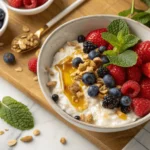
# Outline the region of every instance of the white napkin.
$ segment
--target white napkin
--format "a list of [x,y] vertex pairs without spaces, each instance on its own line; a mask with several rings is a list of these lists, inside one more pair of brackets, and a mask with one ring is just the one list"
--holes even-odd
[[149,122],[143,127],[145,128],[142,128],[138,134],[121,150],[150,150],[150,122]]

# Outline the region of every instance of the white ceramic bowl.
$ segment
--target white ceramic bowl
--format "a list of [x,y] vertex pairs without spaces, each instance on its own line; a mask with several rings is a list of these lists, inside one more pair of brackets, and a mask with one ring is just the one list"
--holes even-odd
[[54,0],[48,0],[47,2],[40,6],[36,8],[31,9],[19,8],[15,8],[9,5],[7,1],[8,0],[4,0],[4,2],[9,9],[16,13],[23,15],[34,15],[42,12],[48,8]]
[[0,30],[0,36],[2,36],[2,35],[5,31],[8,25],[9,16],[8,11],[5,5],[1,0],[0,3],[0,8],[4,10],[5,14],[5,17],[3,25],[1,29]]
[[49,89],[46,85],[46,84],[49,80],[48,75],[45,71],[45,66],[51,66],[52,60],[53,62],[53,57],[58,50],[68,41],[74,40],[78,38],[76,37],[81,34],[86,34],[90,31],[96,29],[106,27],[115,19],[121,18],[125,20],[128,24],[132,32],[142,39],[143,40],[150,40],[150,29],[143,25],[133,20],[126,18],[117,16],[109,15],[99,15],[95,16],[92,16],[84,17],[70,21],[62,25],[56,29],[49,35],[47,39],[44,43],[41,50],[38,61],[38,76],[40,87],[45,97],[54,110],[59,114],[65,119],[74,125],[75,125],[84,129],[92,131],[101,132],[114,132],[126,130],[137,126],[149,120],[150,118],[150,114],[149,114],[142,118],[132,123],[115,127],[106,127],[89,124],[76,120],[72,117],[70,116],[58,107],[56,103],[51,99],[51,93]]

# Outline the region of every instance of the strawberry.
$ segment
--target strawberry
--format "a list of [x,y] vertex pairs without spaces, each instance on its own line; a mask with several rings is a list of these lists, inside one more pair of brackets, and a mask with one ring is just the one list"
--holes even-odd
[[113,50],[113,46],[110,44],[108,44],[107,50]]
[[144,78],[141,83],[141,94],[140,92],[141,97],[145,98],[150,99],[150,79],[148,78]]
[[142,117],[148,114],[149,112],[150,114],[150,100],[142,98],[135,98],[132,100],[132,104],[133,110],[137,116]]
[[126,95],[132,98],[136,97],[139,93],[140,91],[140,85],[135,81],[129,80],[123,84],[121,88],[121,91],[123,95]]
[[37,6],[37,0],[23,0],[23,1],[25,8],[29,9],[34,8],[38,7]]
[[37,73],[37,58],[31,58],[28,63],[28,66],[29,70],[35,73]]
[[142,74],[140,68],[136,66],[131,67],[127,68],[127,76],[128,80],[131,80],[139,82],[141,78]]
[[103,39],[102,40],[102,35],[100,35],[104,32],[107,32],[107,29],[106,28],[102,28],[100,29],[94,30],[87,34],[89,35],[86,36],[86,40],[89,41],[90,41],[94,44],[98,46],[107,46],[108,44],[108,42]]
[[114,78],[117,85],[122,85],[125,81],[125,75],[126,77],[125,69],[121,67],[114,65],[110,65],[107,67],[110,73],[113,77]]
[[8,0],[8,4],[13,7],[18,8],[22,7],[23,3],[23,0]]
[[47,2],[47,0],[37,0],[37,5],[40,6]]
[[142,60],[138,55],[138,57],[137,61],[136,66],[140,67],[142,64]]
[[144,41],[146,42],[142,42],[136,45],[134,49],[134,50],[142,60],[143,63],[150,62],[150,41]]
[[150,78],[150,62],[147,63],[143,65],[142,66],[142,70],[145,75]]

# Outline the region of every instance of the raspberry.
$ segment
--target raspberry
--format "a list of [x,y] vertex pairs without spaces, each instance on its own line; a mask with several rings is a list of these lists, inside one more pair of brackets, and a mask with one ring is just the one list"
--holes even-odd
[[110,43],[107,48],[107,50],[113,50],[113,47]]
[[8,4],[13,7],[18,8],[22,7],[23,3],[23,0],[8,0]]
[[47,2],[47,0],[37,0],[37,5],[40,6]]
[[140,86],[136,81],[128,80],[129,81],[125,82],[121,88],[121,90],[122,94],[126,95],[132,98],[136,97],[139,93],[140,91]]
[[148,78],[146,78],[142,80],[141,85],[141,92],[140,93],[141,97],[145,98],[150,99],[150,79]]
[[142,70],[145,75],[150,78],[150,62],[148,63],[147,63],[142,66]]
[[137,61],[136,66],[140,67],[142,64],[142,60],[138,55],[138,57]]
[[37,73],[37,58],[31,58],[28,63],[28,66],[29,70],[35,73]]
[[142,98],[135,98],[132,100],[132,104],[133,110],[137,116],[142,117],[148,114],[149,112],[150,114],[150,100]]
[[108,95],[106,97],[105,95],[102,106],[105,108],[113,109],[117,107],[118,107],[120,100],[121,99],[114,97],[116,96]]
[[125,74],[125,69],[121,67],[114,65],[110,65],[107,67],[110,73],[113,77],[114,78],[117,85],[122,85],[125,81],[125,76],[126,72]]
[[25,8],[29,9],[34,8],[38,7],[37,6],[37,0],[23,0],[23,1]]
[[134,51],[136,51],[136,52],[140,58],[141,58],[143,63],[150,62],[150,41],[144,41],[146,42],[142,42],[138,44],[135,46]]
[[102,46],[107,46],[108,44],[108,42],[103,39],[102,40],[102,35],[101,35],[103,32],[107,32],[107,29],[106,28],[102,28],[100,29],[94,30],[87,34],[89,35],[86,36],[86,40],[89,41],[90,41],[99,47]]
[[127,74],[128,80],[131,80],[139,82],[141,78],[142,74],[140,68],[136,66],[132,66],[134,67],[129,67],[127,70]]

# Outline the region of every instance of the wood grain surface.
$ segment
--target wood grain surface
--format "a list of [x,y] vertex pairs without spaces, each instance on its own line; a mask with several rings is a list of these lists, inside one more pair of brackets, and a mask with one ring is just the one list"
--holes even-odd
[[[59,119],[63,121],[63,122],[86,138],[93,143],[100,149],[105,150],[121,150],[136,133],[140,130],[143,125],[137,127],[126,131],[115,133],[99,133],[91,132],[77,128],[64,120],[50,107],[40,90],[39,86],[37,82],[33,80],[34,74],[28,70],[27,64],[29,59],[35,55],[35,51],[25,54],[15,54],[17,60],[15,65],[8,65],[3,62],[3,53],[10,51],[10,44],[13,38],[17,35],[22,32],[22,25],[26,25],[30,27],[31,31],[35,31],[41,27],[52,18],[73,2],[75,0],[54,0],[54,2],[47,10],[42,13],[35,16],[22,16],[9,11],[9,24],[7,30],[4,35],[0,38],[0,42],[3,42],[5,44],[0,50],[0,75],[13,84],[20,90],[27,94],[42,106],[44,107],[53,114]],[[49,30],[47,34],[43,37],[43,41],[50,32],[61,24],[72,19],[77,18],[83,16],[98,14],[116,14],[121,11],[130,7],[131,3],[131,0],[88,0],[77,9],[71,13],[62,20],[57,23],[54,27]],[[135,0],[136,7],[142,9],[146,9],[146,6],[138,0]],[[23,68],[23,72],[16,72],[14,69],[21,66]],[[8,89],[3,89],[6,90]]]

